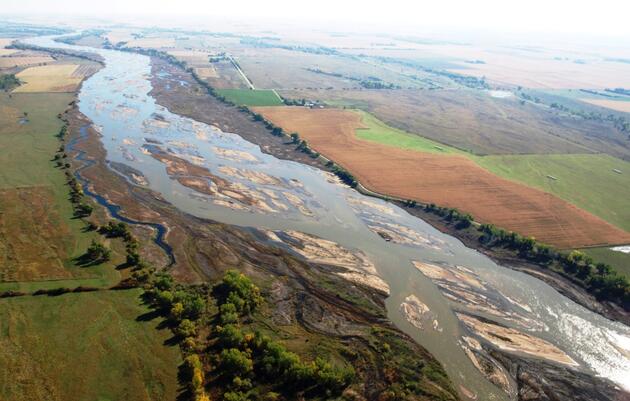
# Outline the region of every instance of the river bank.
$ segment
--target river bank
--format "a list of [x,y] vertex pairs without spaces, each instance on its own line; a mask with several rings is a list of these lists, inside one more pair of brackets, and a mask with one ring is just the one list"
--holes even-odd
[[[172,248],[176,263],[168,268],[168,257],[152,258],[155,263],[170,272],[179,282],[192,283],[212,282],[222,276],[224,271],[231,268],[239,269],[255,279],[269,300],[265,313],[270,328],[275,326],[276,334],[291,341],[294,351],[302,354],[324,342],[337,353],[344,349],[353,350],[352,360],[359,380],[347,391],[364,399],[371,400],[381,399],[398,382],[412,381],[420,384],[421,391],[430,393],[432,399],[458,399],[456,393],[439,364],[427,351],[397,329],[387,320],[384,303],[385,294],[359,282],[352,285],[341,275],[330,275],[331,267],[323,261],[312,263],[270,243],[267,233],[214,222],[189,215],[172,206],[157,193],[140,185],[136,185],[110,169],[98,130],[91,126],[89,120],[75,107],[65,115],[69,123],[69,140],[77,140],[69,155],[75,156],[84,151],[87,159],[77,161],[78,165],[90,161],[81,171],[91,190],[119,207],[119,213],[126,218],[158,224],[167,228],[166,240]],[[420,360],[425,367],[419,370],[409,369],[409,364],[417,365]],[[376,344],[387,345],[389,352],[383,355]],[[308,343],[297,343],[296,333],[302,338],[308,338]],[[149,241],[151,234],[146,232],[143,241]]]
[[[177,113],[210,124],[215,124],[223,130],[232,130],[245,139],[260,146],[262,151],[281,159],[296,161],[330,172],[332,171],[322,158],[314,158],[296,149],[295,145],[285,137],[274,136],[262,123],[253,121],[250,116],[234,107],[228,106],[206,93],[205,89],[199,85],[191,74],[161,58],[152,57],[152,94],[160,104]],[[438,216],[426,212],[420,207],[409,208],[403,202],[395,201],[397,205],[404,207],[410,213],[426,221],[443,232],[459,239],[468,247],[479,251],[505,266],[534,276],[544,281],[575,302],[611,320],[630,325],[630,312],[613,303],[598,300],[591,294],[570,279],[545,267],[516,257],[511,253],[501,249],[484,247],[478,240],[479,236],[476,230],[459,230],[446,223]],[[178,82],[186,82],[186,85],[174,85]],[[372,195],[369,190],[366,195]]]

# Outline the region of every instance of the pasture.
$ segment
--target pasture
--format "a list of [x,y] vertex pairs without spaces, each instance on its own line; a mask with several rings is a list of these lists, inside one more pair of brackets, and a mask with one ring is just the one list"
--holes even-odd
[[[607,123],[580,119],[553,111],[546,107],[527,103],[522,104],[514,97],[506,99],[493,98],[484,92],[467,90],[323,90],[294,90],[279,92],[284,97],[290,99],[305,99],[319,100],[338,106],[363,109],[389,125],[412,134],[421,136],[446,145],[479,155],[498,154],[532,154],[587,153],[604,152],[620,158],[630,158],[630,144],[625,135]],[[544,96],[536,91],[535,96]]]
[[15,75],[25,83],[13,91],[15,92],[74,92],[82,81],[82,77],[73,75],[78,66],[77,64],[56,64],[28,68]]
[[[0,223],[0,284],[1,291],[10,289],[31,291],[40,288],[57,287],[76,281],[73,285],[108,286],[118,282],[121,274],[114,269],[115,263],[120,263],[123,252],[115,253],[112,262],[88,268],[77,267],[72,259],[83,254],[97,233],[83,231],[85,223],[73,218],[73,207],[68,199],[69,191],[63,171],[55,167],[52,158],[60,145],[56,135],[61,127],[61,122],[57,117],[73,99],[72,94],[52,93],[43,94],[26,93],[0,94],[0,109],[4,111],[0,116],[0,149],[11,149],[0,153],[0,211],[3,217]],[[70,280],[66,284],[54,280]]]
[[142,304],[140,298],[141,290],[127,290],[67,294],[60,296],[30,296],[0,299],[0,364],[3,368],[0,377],[0,399],[18,401],[43,400],[72,400],[77,401],[108,400],[148,401],[153,400],[175,400],[178,393],[177,366],[181,363],[179,349],[175,346],[163,345],[171,336],[170,330],[157,328],[160,319],[150,320],[143,318],[151,316],[148,308]]
[[282,100],[274,90],[228,89],[220,89],[216,91],[219,95],[223,96],[228,100],[238,105],[255,106],[278,106],[283,104]]
[[363,127],[360,114],[349,110],[329,109],[310,109],[302,107],[260,107],[254,109],[287,132],[297,132],[317,151],[341,165],[353,174],[369,189],[393,196],[451,207],[470,213],[479,221],[486,222],[536,238],[541,241],[562,248],[571,248],[602,244],[618,244],[630,241],[630,234],[591,214],[570,204],[554,195],[496,176],[478,165],[466,156],[456,155],[446,155],[403,149],[357,138],[356,130]]
[[592,248],[582,249],[582,251],[593,258],[596,262],[600,262],[608,264],[614,268],[619,273],[630,279],[630,254],[614,251],[607,247],[602,247],[598,248]]
[[570,155],[511,155],[476,157],[474,159],[478,164],[491,172],[507,179],[525,184],[555,195],[625,230],[630,232],[630,209],[628,200],[630,199],[630,163],[607,155],[598,154],[588,155],[580,154]]

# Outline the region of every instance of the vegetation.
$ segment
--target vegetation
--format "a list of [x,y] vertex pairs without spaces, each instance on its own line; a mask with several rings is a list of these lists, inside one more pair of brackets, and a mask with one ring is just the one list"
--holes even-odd
[[[5,211],[2,220],[8,224],[7,238],[28,238],[31,249],[20,251],[17,244],[14,250],[18,268],[24,264],[24,257],[28,258],[30,269],[36,269],[39,279],[23,282],[20,271],[12,272],[10,264],[0,269],[2,280],[9,275],[10,282],[0,282],[0,291],[34,292],[38,289],[52,289],[58,287],[108,287],[120,281],[121,273],[112,268],[114,263],[118,263],[120,256],[114,248],[109,262],[86,269],[76,265],[75,261],[85,254],[92,241],[98,238],[97,232],[86,231],[86,222],[77,215],[87,216],[91,206],[83,197],[80,187],[68,169],[69,161],[61,139],[65,137],[67,129],[59,117],[73,100],[73,95],[45,93],[35,94],[0,94],[0,104],[5,111],[0,117],[0,148],[12,150],[0,154],[0,186],[6,195],[0,198],[0,207]],[[18,120],[24,115],[28,116],[28,122],[20,124]],[[77,199],[77,203],[69,202],[68,198]],[[7,195],[15,192],[16,198]],[[59,168],[54,168],[58,163],[62,162]],[[32,249],[39,250],[35,254]]]
[[383,82],[380,78],[371,76],[366,78],[345,75],[340,73],[330,72],[324,71],[319,68],[307,68],[307,71],[324,75],[331,76],[348,80],[357,82],[362,87],[366,89],[401,89],[400,86],[389,83]]
[[355,130],[358,138],[400,148],[424,152],[433,153],[447,154],[464,153],[456,149],[436,142],[418,135],[411,134],[401,130],[392,127],[381,121],[371,114],[358,110],[356,111],[361,114],[362,120],[362,124],[366,127]]
[[621,305],[626,308],[630,307],[630,283],[627,278],[617,274],[615,270],[609,265],[601,262],[597,263],[589,256],[582,251],[574,250],[568,253],[557,251],[547,245],[539,243],[532,237],[523,237],[516,233],[503,230],[488,224],[483,224],[478,228],[482,234],[480,242],[489,247],[504,247],[516,251],[520,257],[533,261],[542,265],[563,273],[582,286],[600,299],[612,301]]
[[[590,111],[585,111],[581,109],[574,109],[557,102],[552,102],[548,105],[552,109],[586,120],[611,123],[616,129],[623,133],[630,133],[630,122],[623,116],[611,113],[605,114],[600,112]],[[521,91],[517,91],[516,94],[524,100],[531,101],[538,104],[542,104],[543,102],[539,97],[533,96]]]
[[[88,291],[67,293],[62,296],[44,297],[28,296],[0,299],[0,364],[3,368],[3,373],[0,377],[0,400],[28,401],[38,399],[57,399],[82,401],[97,400],[175,400],[178,392],[177,367],[181,361],[178,348],[165,345],[168,341],[168,331],[158,329],[159,321],[145,319],[150,310],[140,301],[141,289],[122,291]],[[82,379],[77,380],[78,369]]]
[[232,103],[237,105],[256,106],[279,106],[283,105],[283,101],[274,90],[252,89],[219,89],[215,91],[218,95],[223,97]]
[[[215,394],[220,394],[224,400],[251,400],[264,396],[276,399],[281,396],[292,397],[297,393],[331,397],[337,395],[353,381],[354,370],[348,366],[338,366],[321,358],[304,363],[298,355],[287,350],[283,345],[258,331],[248,331],[247,328],[263,301],[260,291],[246,275],[233,270],[225,272],[222,280],[211,289],[205,286],[194,287],[177,285],[168,274],[156,274],[148,286],[145,294],[155,308],[168,319],[182,349],[186,356],[182,368],[181,375],[187,384],[190,398],[196,400],[208,398],[207,387]],[[197,336],[205,325],[210,325],[211,336],[206,340]],[[215,313],[211,313],[210,302],[216,305]]]
[[[454,224],[455,229],[463,229],[467,228],[471,226],[474,220],[471,215],[466,213],[462,213],[455,208],[441,207],[432,203],[424,206],[424,210],[427,212],[432,213],[444,218],[448,222]],[[407,205],[410,207],[415,207],[416,204],[415,201],[407,201]]]
[[0,90],[10,91],[12,89],[20,85],[20,80],[13,74],[0,74]]

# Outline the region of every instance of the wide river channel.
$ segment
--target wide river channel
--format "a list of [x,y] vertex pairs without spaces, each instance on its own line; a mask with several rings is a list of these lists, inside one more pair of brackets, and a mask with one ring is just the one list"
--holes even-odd
[[[107,65],[84,83],[79,95],[79,108],[100,130],[108,161],[125,164],[142,173],[144,179],[135,184],[147,186],[187,213],[225,223],[278,231],[298,231],[333,241],[350,250],[359,250],[375,265],[378,276],[389,286],[390,295],[386,302],[389,318],[401,329],[425,347],[442,362],[457,387],[463,386],[486,400],[507,399],[506,394],[483,377],[461,347],[463,336],[470,335],[453,310],[466,310],[467,306],[456,299],[448,298],[436,283],[414,266],[413,261],[440,267],[481,284],[484,294],[476,293],[475,299],[486,297],[500,307],[501,313],[477,309],[476,313],[543,340],[563,351],[584,371],[607,378],[630,390],[630,329],[624,325],[610,321],[574,303],[540,280],[496,264],[485,256],[395,206],[380,200],[364,196],[334,180],[330,175],[314,168],[268,155],[239,136],[170,112],[158,104],[149,93],[152,88],[150,58],[132,53],[68,45],[56,42],[50,37],[39,37],[25,41],[38,46],[86,51],[101,55]],[[209,195],[194,191],[168,176],[165,164],[151,155],[152,146],[201,166],[259,200],[256,207],[239,203],[225,194]],[[409,322],[401,312],[401,305],[413,295],[430,309],[433,323],[419,328]],[[386,241],[375,231],[394,233],[394,240]],[[460,287],[451,290],[463,293],[468,289]]]

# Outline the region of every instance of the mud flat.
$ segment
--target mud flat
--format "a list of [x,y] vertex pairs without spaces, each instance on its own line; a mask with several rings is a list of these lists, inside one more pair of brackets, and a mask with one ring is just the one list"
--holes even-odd
[[552,344],[542,339],[527,334],[514,329],[503,326],[485,319],[478,318],[468,314],[456,313],[457,317],[461,321],[472,331],[492,344],[503,350],[513,352],[520,352],[535,357],[575,367],[580,365],[564,352]]
[[374,265],[363,252],[358,250],[352,251],[347,249],[332,241],[327,240],[311,235],[296,231],[265,231],[270,240],[283,243],[287,245],[293,250],[310,262],[319,264],[340,267],[344,269],[336,274],[348,280],[371,288],[388,295],[390,290],[388,285],[383,279],[379,277]]
[[432,313],[427,305],[414,295],[409,295],[400,306],[400,311],[407,321],[420,330],[424,330],[429,328],[441,332],[442,330],[439,326],[439,322],[433,313]]
[[248,152],[238,150],[222,148],[221,147],[213,146],[212,149],[214,153],[220,157],[224,158],[228,160],[240,162],[246,161],[247,162],[258,162],[258,159],[252,154]]

